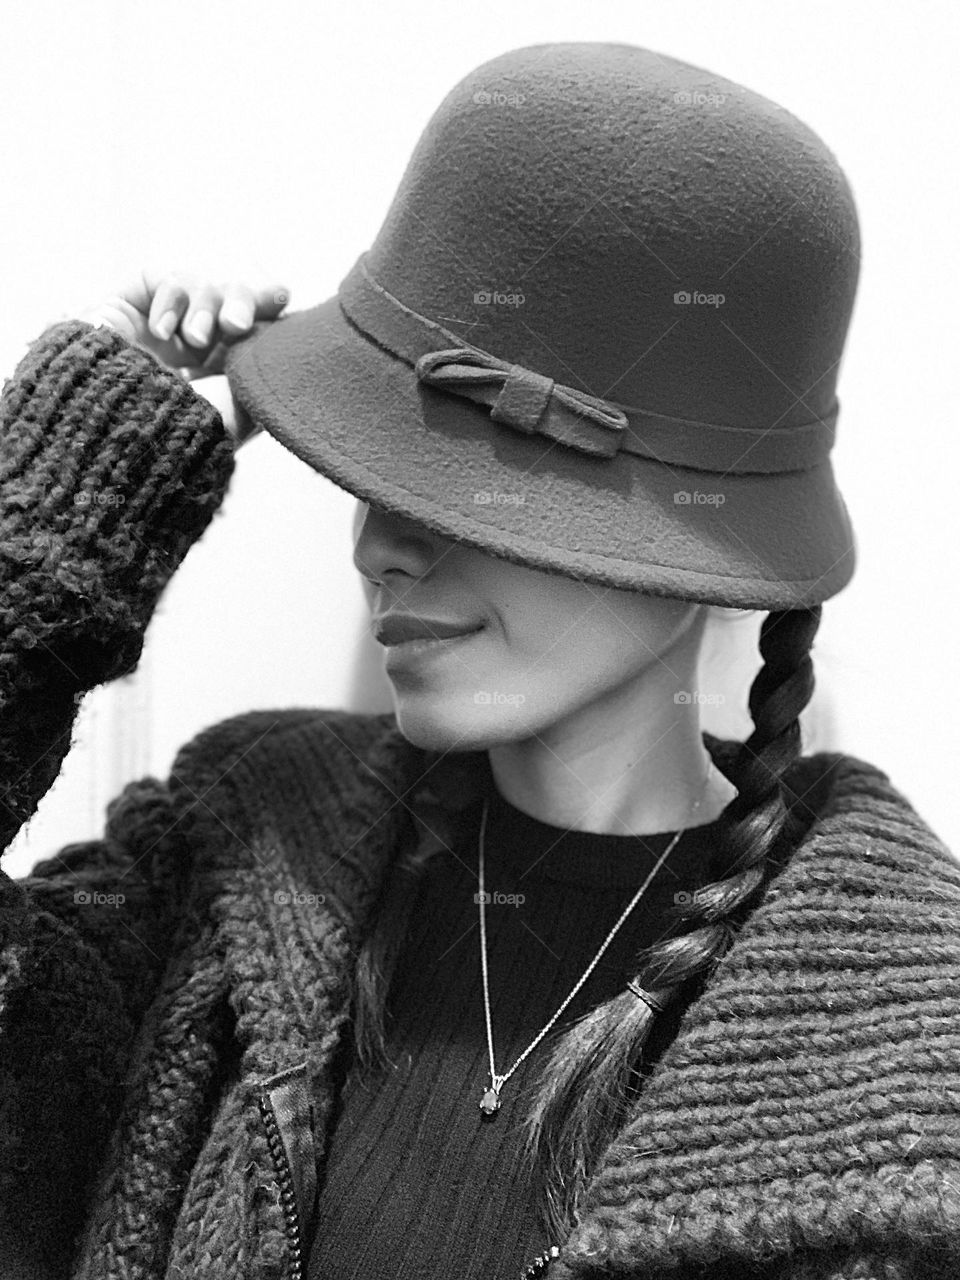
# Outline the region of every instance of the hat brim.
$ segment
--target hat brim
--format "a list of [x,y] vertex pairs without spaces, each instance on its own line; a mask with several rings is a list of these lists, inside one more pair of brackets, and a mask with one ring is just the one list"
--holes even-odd
[[348,321],[335,295],[319,305],[255,326],[249,338],[230,347],[225,366],[233,396],[255,423],[317,472],[366,502],[422,523],[426,528],[514,563],[607,586],[740,608],[775,610],[816,605],[838,593],[850,580],[856,563],[854,533],[829,460],[810,470],[767,474],[715,474],[620,453],[613,459],[591,457],[539,435],[527,435],[491,419],[488,409],[458,395],[422,385],[411,366],[374,343]]

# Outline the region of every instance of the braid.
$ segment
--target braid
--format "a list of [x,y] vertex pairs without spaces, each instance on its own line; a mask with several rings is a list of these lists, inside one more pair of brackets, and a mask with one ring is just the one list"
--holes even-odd
[[[721,816],[717,849],[706,873],[709,881],[687,902],[668,908],[667,914],[689,931],[646,948],[638,954],[638,970],[622,994],[598,1006],[561,1034],[533,1089],[533,1104],[524,1121],[526,1162],[541,1180],[540,1224],[553,1240],[563,1238],[572,1228],[576,1209],[598,1157],[621,1128],[637,1089],[642,1053],[656,1014],[630,987],[640,987],[666,1007],[688,981],[705,978],[727,951],[759,888],[776,872],[781,855],[791,850],[804,821],[789,809],[783,774],[801,753],[799,717],[812,696],[814,681],[810,650],[820,622],[821,608],[769,612],[761,628],[759,646],[763,663],[749,691],[749,709],[755,728],[726,771],[738,794]],[[430,785],[418,793],[410,809],[416,819],[410,839],[391,866],[375,917],[358,955],[354,981],[354,1047],[365,1074],[389,1064],[385,1044],[386,999],[422,877],[430,858],[474,828],[476,801],[489,781],[489,761],[485,751],[448,755],[433,766]]]
[[669,1004],[688,980],[705,978],[726,952],[736,935],[734,915],[745,915],[759,889],[778,865],[777,855],[790,847],[797,831],[787,805],[782,775],[801,752],[799,717],[813,693],[814,681],[810,649],[820,621],[821,608],[769,612],[762,625],[759,644],[763,664],[751,687],[748,705],[755,729],[739,750],[728,776],[739,792],[721,816],[719,846],[707,874],[718,877],[698,890],[691,901],[668,908],[668,916],[689,926],[688,932],[654,944],[639,953],[639,969],[623,993],[593,1009],[560,1036],[534,1087],[533,1104],[525,1119],[525,1158],[532,1172],[539,1171],[542,1184],[541,1225],[551,1239],[561,1240],[573,1227],[576,1209],[596,1160],[622,1126],[636,1091],[637,1068],[656,1014],[649,1004],[630,989],[635,984],[652,995],[660,1007]]

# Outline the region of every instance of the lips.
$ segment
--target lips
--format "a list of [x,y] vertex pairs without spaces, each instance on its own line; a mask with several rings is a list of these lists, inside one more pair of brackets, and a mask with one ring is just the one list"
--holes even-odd
[[412,640],[423,639],[447,639],[472,633],[481,629],[482,624],[426,617],[409,614],[390,614],[374,619],[374,633],[378,642],[385,646],[392,646]]

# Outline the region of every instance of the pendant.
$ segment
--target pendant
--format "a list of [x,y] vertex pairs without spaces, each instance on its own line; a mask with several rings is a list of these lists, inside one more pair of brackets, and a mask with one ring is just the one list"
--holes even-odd
[[498,1091],[493,1087],[484,1092],[479,1104],[483,1119],[489,1120],[494,1118],[501,1105]]

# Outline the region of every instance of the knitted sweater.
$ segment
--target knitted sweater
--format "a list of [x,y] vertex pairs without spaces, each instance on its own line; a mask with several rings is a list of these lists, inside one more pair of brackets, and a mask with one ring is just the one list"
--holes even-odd
[[[637,836],[562,830],[524,813],[501,796],[488,767],[481,770],[481,794],[462,816],[459,833],[428,862],[413,904],[388,1001],[385,1041],[390,1065],[380,1073],[363,1072],[347,1039],[343,1083],[326,1160],[307,1280],[330,1276],[345,1280],[432,1280],[446,1273],[472,1280],[519,1275],[524,1265],[551,1245],[536,1219],[536,1190],[522,1164],[521,1124],[550,1043],[546,1038],[518,1061],[573,990],[613,926],[673,839],[674,832]],[[703,870],[716,841],[718,823],[688,828],[558,1020],[558,1033],[619,992],[635,971],[637,950],[685,929],[667,926],[664,913],[679,892],[692,893],[703,881]],[[478,833],[483,800],[489,805],[484,844],[488,976],[496,1068],[509,1074],[494,1123],[483,1122],[477,1103],[490,1084],[478,923]],[[683,1011],[700,986],[691,981],[651,1028],[638,1070],[645,1077],[676,1033]],[[388,917],[402,910],[403,885],[379,907]]]
[[[180,749],[167,779],[145,778],[126,787],[108,808],[103,838],[69,845],[17,882],[0,873],[0,1275],[78,1280],[300,1280],[341,1087],[337,1051],[350,1030],[354,963],[398,852],[423,834],[422,814],[441,761],[404,740],[393,718],[307,707],[248,712],[207,728]],[[549,1280],[753,1275],[788,1280],[956,1276],[960,1261],[960,866],[878,767],[844,754],[820,753],[800,759],[787,773],[789,796],[811,819],[804,836],[758,900],[646,1081],[626,1124],[594,1169],[579,1219],[548,1271]],[[0,768],[5,846],[57,776],[82,692],[133,667],[158,595],[222,500],[231,472],[230,446],[216,412],[179,378],[109,329],[63,321],[32,344],[0,400]],[[704,738],[721,771],[737,744]]]

